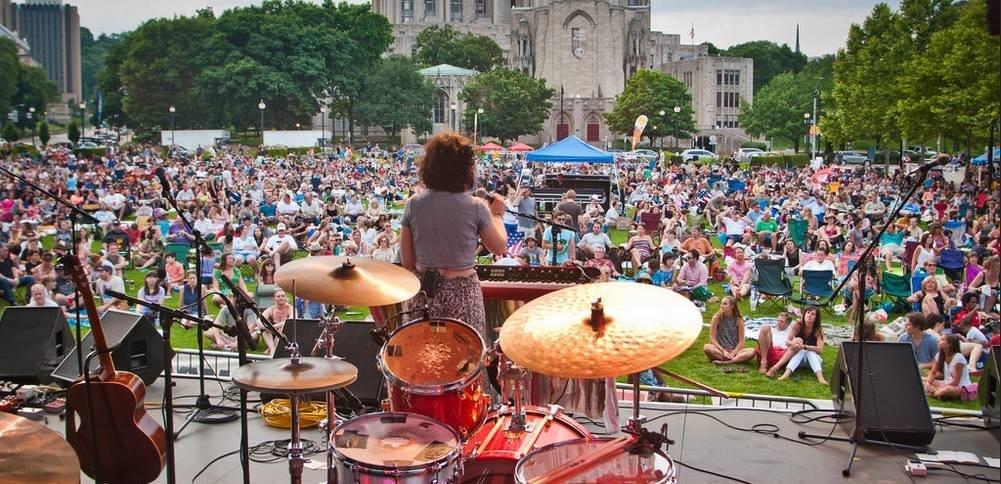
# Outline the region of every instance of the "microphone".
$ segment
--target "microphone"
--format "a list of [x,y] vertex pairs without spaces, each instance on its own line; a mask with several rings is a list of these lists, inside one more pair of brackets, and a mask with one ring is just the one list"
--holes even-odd
[[922,164],[907,173],[908,177],[918,174],[922,174],[922,176],[933,168],[937,167],[944,166],[950,163],[951,159],[948,155],[940,154],[933,160]]
[[166,175],[165,171],[163,167],[159,167],[155,170],[155,174],[158,179],[161,186],[161,195],[168,198],[170,191],[169,181]]

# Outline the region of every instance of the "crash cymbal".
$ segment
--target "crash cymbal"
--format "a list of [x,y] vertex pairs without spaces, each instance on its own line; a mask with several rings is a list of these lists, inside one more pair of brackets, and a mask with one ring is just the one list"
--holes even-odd
[[579,285],[553,292],[533,300],[517,310],[503,324],[500,335],[501,348],[507,357],[530,370],[547,375],[571,378],[603,378],[635,373],[661,364],[679,355],[694,342],[702,327],[702,315],[691,301],[673,291],[652,285],[620,282]]
[[344,360],[310,357],[302,357],[297,365],[293,364],[290,359],[286,358],[259,361],[239,367],[232,375],[232,381],[238,386],[246,390],[286,394],[302,394],[326,391],[347,386],[357,379],[358,369],[352,364]]
[[48,482],[57,483],[80,483],[81,473],[78,458],[69,443],[59,434],[41,424],[16,415],[0,412],[0,483]]
[[418,278],[411,272],[401,267],[367,257],[315,256],[295,260],[281,266],[275,274],[276,283],[291,294],[294,285],[296,296],[311,301],[327,304],[359,306],[382,306],[408,300],[418,292],[420,285]]

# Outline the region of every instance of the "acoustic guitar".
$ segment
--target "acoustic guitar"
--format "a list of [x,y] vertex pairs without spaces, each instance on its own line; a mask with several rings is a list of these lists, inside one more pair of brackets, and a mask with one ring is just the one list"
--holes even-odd
[[77,257],[68,254],[59,260],[67,269],[79,291],[86,309],[100,366],[99,371],[90,377],[90,384],[85,384],[82,377],[69,388],[67,396],[66,438],[76,452],[83,472],[92,478],[99,477],[103,483],[147,483],[156,479],[164,468],[166,447],[166,435],[159,423],[147,413],[144,404],[146,389],[141,379],[133,373],[116,370],[106,339],[89,282]]

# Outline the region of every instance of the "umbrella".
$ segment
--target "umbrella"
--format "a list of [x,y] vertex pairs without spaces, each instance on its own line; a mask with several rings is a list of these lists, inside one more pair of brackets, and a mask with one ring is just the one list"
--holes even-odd
[[833,174],[832,170],[828,168],[824,168],[815,172],[812,177],[812,181],[819,183],[826,183]]
[[518,142],[520,143],[515,143],[508,147],[508,151],[519,152],[526,152],[533,151],[533,148],[531,146]]
[[488,152],[497,151],[504,151],[504,148],[501,146],[491,142],[483,145],[479,147],[480,151]]

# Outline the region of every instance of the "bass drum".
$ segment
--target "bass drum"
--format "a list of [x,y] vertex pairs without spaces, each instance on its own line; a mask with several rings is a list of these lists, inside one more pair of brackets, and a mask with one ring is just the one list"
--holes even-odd
[[[561,484],[629,483],[644,483],[673,484],[677,482],[677,470],[671,458],[665,453],[659,450],[646,455],[632,454],[621,448],[615,454],[588,468],[574,476],[561,482]],[[590,440],[577,440],[554,444],[537,450],[527,455],[518,462],[515,472],[515,483],[524,484],[550,472],[564,467],[571,462],[598,449],[614,439],[609,437],[603,437]]]
[[484,423],[470,438],[463,447],[464,471],[461,482],[468,484],[508,484],[514,481],[514,472],[517,461],[535,449],[556,443],[579,439],[590,439],[593,435],[576,421],[557,410],[551,417],[548,409],[540,407],[525,407],[527,429],[523,432],[514,432],[508,431],[511,421],[512,409],[489,415]]
[[474,328],[459,320],[443,318],[412,321],[393,332],[379,353],[379,364],[386,377],[389,392],[390,410],[397,412],[411,412],[427,416],[450,426],[465,438],[480,425],[485,417],[491,402],[491,397],[483,392],[485,347],[483,340]]
[[398,484],[455,483],[461,474],[460,445],[459,435],[450,428],[422,415],[389,412],[362,415],[343,423],[334,430],[329,451],[333,453],[337,483]]

